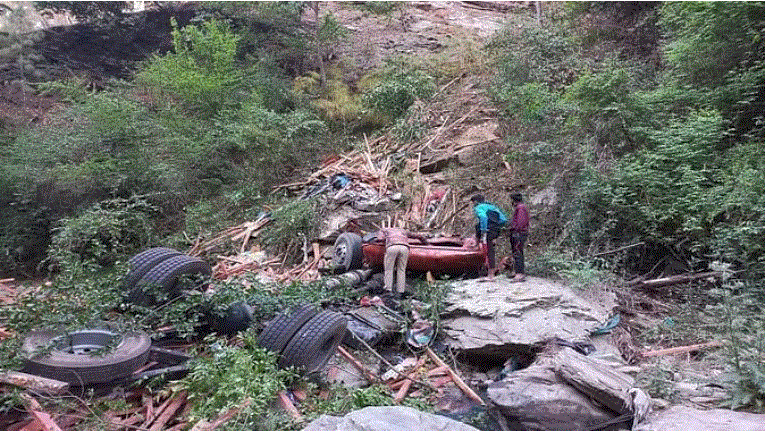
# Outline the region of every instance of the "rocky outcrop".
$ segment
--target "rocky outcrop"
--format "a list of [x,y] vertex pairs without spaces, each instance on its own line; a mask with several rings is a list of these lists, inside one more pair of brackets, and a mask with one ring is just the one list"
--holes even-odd
[[649,406],[649,398],[641,397],[641,405],[635,405],[631,392],[640,390],[633,387],[634,379],[602,362],[577,353],[568,347],[555,352],[539,356],[535,363],[527,368],[513,372],[502,380],[489,385],[487,391],[488,397],[501,413],[510,419],[519,421],[527,430],[554,431],[563,431],[587,429],[594,426],[614,422],[615,426],[631,423],[631,416],[622,416],[637,411],[645,411]]
[[366,407],[366,408],[352,412],[343,417],[336,417],[324,415],[309,424],[303,431],[434,431],[477,431],[476,428],[445,417],[422,412],[408,407]]
[[632,431],[765,431],[765,415],[740,412],[722,409],[702,410],[681,406],[675,406],[668,409],[652,413],[646,420],[634,427]]
[[525,282],[512,283],[503,275],[491,282],[474,279],[455,282],[452,290],[445,299],[447,305],[442,323],[447,343],[450,347],[471,353],[482,353],[495,354],[499,350],[509,350],[520,349],[556,338],[567,340],[582,340],[588,338],[590,331],[607,320],[615,304],[614,294],[606,292],[589,292],[590,299],[585,298],[563,284],[535,277],[528,277]]

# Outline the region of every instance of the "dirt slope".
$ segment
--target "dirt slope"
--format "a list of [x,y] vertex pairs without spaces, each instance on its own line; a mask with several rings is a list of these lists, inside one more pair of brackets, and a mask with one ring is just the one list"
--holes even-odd
[[[426,125],[427,130],[418,142],[406,148],[413,157],[418,173],[404,187],[406,196],[418,197],[438,187],[448,187],[452,193],[448,200],[450,209],[457,212],[454,220],[443,228],[446,234],[470,234],[474,223],[470,209],[459,210],[472,194],[480,191],[489,200],[505,208],[511,208],[509,192],[515,189],[530,194],[538,190],[529,190],[521,172],[514,172],[504,158],[509,149],[499,122],[499,114],[486,93],[489,78],[489,60],[483,49],[494,33],[510,21],[518,31],[535,24],[535,8],[528,2],[404,2],[400,8],[387,14],[377,14],[339,2],[321,3],[320,16],[330,11],[349,32],[337,49],[335,60],[347,71],[346,82],[351,82],[383,63],[387,59],[402,57],[407,61],[440,69],[436,71],[455,78],[441,83],[434,98],[428,102],[417,102],[415,119]],[[506,253],[506,241],[499,241],[500,253]],[[315,17],[310,10],[304,18],[310,23]],[[538,241],[532,237],[529,242],[534,248]]]

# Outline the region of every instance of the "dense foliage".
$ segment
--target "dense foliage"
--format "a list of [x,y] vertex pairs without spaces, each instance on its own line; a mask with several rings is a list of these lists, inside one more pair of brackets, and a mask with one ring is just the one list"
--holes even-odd
[[[270,214],[272,221],[262,245],[297,258],[316,232],[321,211],[313,200],[289,200],[273,194],[274,187],[314,166],[328,154],[348,148],[363,133],[391,129],[394,138],[406,143],[421,139],[428,127],[415,101],[432,97],[437,77],[452,79],[480,61],[445,59],[445,64],[424,67],[424,59],[391,61],[348,85],[344,63],[329,61],[346,33],[332,15],[318,16],[314,29],[301,24],[307,2],[209,2],[192,26],[174,26],[172,52],[150,56],[131,81],[103,80],[97,90],[82,77],[39,85],[39,90],[58,97],[63,104],[40,124],[0,131],[0,276],[30,277],[51,271],[58,276],[50,286],[24,293],[13,307],[3,308],[0,320],[22,334],[37,324],[78,326],[105,320],[148,330],[169,323],[186,336],[234,301],[244,300],[255,306],[262,320],[291,304],[339,299],[321,285],[285,285],[279,298],[267,293],[246,295],[239,286],[219,285],[214,296],[195,295],[161,310],[124,305],[117,278],[127,257],[150,245],[168,244],[180,249],[227,226]],[[659,274],[660,263],[679,263],[685,272],[724,268],[724,278],[703,291],[687,292],[681,316],[699,316],[698,308],[718,323],[704,333],[674,333],[692,343],[707,335],[730,339],[727,363],[731,368],[732,407],[764,408],[764,2],[581,3],[553,6],[547,25],[520,33],[512,26],[498,33],[485,51],[495,60],[489,93],[498,106],[509,149],[504,161],[523,167],[531,190],[559,183],[563,196],[554,241],[529,267],[540,274],[568,274],[578,287],[607,269],[625,274]],[[189,378],[181,384],[195,402],[192,416],[208,418],[249,398],[252,403],[232,429],[284,429],[283,418],[270,418],[273,424],[257,423],[268,400],[294,376],[274,370],[272,358],[254,345],[252,333],[246,333],[237,348],[208,339]],[[357,391],[336,391],[337,400],[312,399],[305,413],[336,412],[389,401],[378,387]],[[20,67],[31,58],[32,39],[0,34],[0,55],[15,56]],[[439,325],[444,284],[417,287],[420,297],[433,305],[425,317]],[[121,12],[107,3],[47,2],[53,7],[76,8],[75,12],[111,17]],[[646,244],[646,255],[623,253],[604,259],[586,259],[595,253],[639,242]],[[401,6],[395,2],[366,2],[352,6],[389,16]],[[2,364],[13,364],[18,338],[5,342],[0,353]],[[698,329],[698,317],[689,317],[688,327]]]
[[[563,210],[563,223],[554,247],[542,255],[549,267],[558,261],[547,256],[562,254],[574,259],[602,250],[640,242],[653,252],[646,262],[630,252],[616,255],[612,268],[658,276],[659,263],[681,266],[683,271],[705,271],[712,267],[728,268],[721,292],[707,291],[702,299],[688,300],[728,323],[717,327],[714,333],[732,338],[734,358],[730,362],[737,375],[732,405],[763,407],[763,373],[764,359],[743,340],[754,340],[763,347],[764,297],[764,165],[764,3],[749,2],[671,2],[640,9],[627,4],[590,3],[571,6],[563,26],[553,26],[516,39],[500,33],[489,47],[500,54],[491,94],[503,108],[508,122],[520,131],[518,146],[530,148],[525,162],[532,168],[542,160],[557,160],[550,165],[564,167],[571,180]],[[619,45],[632,43],[600,23],[617,21],[627,26],[642,22],[627,33],[654,32],[642,26],[655,22],[664,37],[655,51],[664,56],[665,68],[646,67]],[[617,47],[598,46],[592,34],[610,35]],[[567,38],[567,24],[578,24],[579,38]],[[575,54],[587,50],[598,51],[599,55],[583,57]],[[510,154],[507,160],[520,160],[518,154]],[[559,149],[541,153],[542,147]],[[701,323],[689,321],[696,329]]]

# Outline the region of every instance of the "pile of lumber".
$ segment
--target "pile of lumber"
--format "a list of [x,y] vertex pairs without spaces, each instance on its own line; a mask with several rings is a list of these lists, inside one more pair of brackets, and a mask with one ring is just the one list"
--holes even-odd
[[[339,345],[337,349],[340,355],[361,372],[364,377],[372,384],[384,383],[392,390],[394,402],[399,404],[409,395],[415,397],[422,396],[424,390],[432,391],[440,398],[443,394],[442,386],[449,384],[454,384],[470,399],[481,405],[485,405],[484,400],[466,384],[457,372],[443,361],[432,349],[427,347],[424,354],[409,361],[410,365],[401,371],[396,370],[393,366],[390,370],[395,376],[391,378],[380,377],[371,371],[349,352]],[[426,365],[430,359],[433,365]]]
[[267,225],[272,219],[265,216],[253,221],[248,221],[236,226],[231,227],[218,234],[212,238],[204,241],[196,240],[191,248],[186,253],[191,256],[198,256],[211,251],[220,246],[228,240],[240,244],[239,250],[241,254],[246,251],[252,238],[257,237],[263,227]]

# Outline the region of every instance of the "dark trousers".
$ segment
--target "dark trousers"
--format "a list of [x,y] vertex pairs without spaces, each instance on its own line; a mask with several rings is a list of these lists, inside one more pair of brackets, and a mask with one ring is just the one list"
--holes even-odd
[[[495,245],[494,241],[500,234],[500,228],[493,222],[488,223],[487,240],[487,252],[489,265],[489,269],[494,269],[496,265],[495,260]],[[478,244],[481,239],[481,234],[480,225],[476,223],[475,228],[475,232]]]
[[510,231],[509,235],[514,263],[515,273],[520,274],[525,274],[524,261],[524,245],[526,241],[527,237],[527,233],[516,232]]

